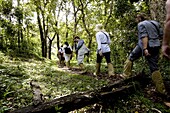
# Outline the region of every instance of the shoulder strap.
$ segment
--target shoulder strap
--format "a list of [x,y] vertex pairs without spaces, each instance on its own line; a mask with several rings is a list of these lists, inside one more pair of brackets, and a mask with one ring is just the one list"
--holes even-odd
[[156,24],[151,21],[150,22],[153,26],[154,25],[158,33],[160,36],[160,30],[159,30],[157,25],[155,25]]
[[84,42],[83,40],[79,45],[78,43],[76,50],[78,50],[83,46]]
[[107,35],[106,36],[106,32],[105,34],[102,30],[101,32],[107,37],[107,43],[109,39]]

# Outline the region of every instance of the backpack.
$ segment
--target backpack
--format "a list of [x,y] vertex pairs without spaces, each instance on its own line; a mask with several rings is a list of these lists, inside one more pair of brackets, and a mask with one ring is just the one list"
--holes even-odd
[[72,54],[72,52],[70,48],[71,47],[65,47],[67,48],[63,48],[65,49],[65,53],[68,54]]
[[154,25],[154,26],[156,29],[158,33],[160,39],[162,39],[163,35],[163,29],[158,22],[159,25],[156,25],[154,22],[150,21],[151,24]]
[[[146,21],[148,22],[151,24],[155,27],[156,31],[158,33],[158,37],[150,37],[148,36],[148,43],[150,47],[153,47],[153,46],[161,46],[161,42],[160,42],[163,35],[163,30],[160,25],[157,21],[151,20],[151,21]],[[149,31],[149,28],[146,26],[147,23],[144,24],[144,27],[145,27],[147,31]],[[149,35],[149,34],[148,34]]]

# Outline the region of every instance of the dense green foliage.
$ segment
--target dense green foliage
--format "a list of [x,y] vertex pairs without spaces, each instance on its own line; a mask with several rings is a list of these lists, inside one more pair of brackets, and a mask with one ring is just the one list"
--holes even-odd
[[[70,1],[55,1],[57,0],[45,1],[38,0],[36,1],[22,2],[19,0],[14,4],[12,0],[11,1],[1,0],[1,15],[0,24],[1,30],[0,35],[1,39],[0,42],[1,50],[9,54],[9,55],[13,54],[13,56],[23,56],[28,57],[37,56],[49,58],[56,59],[57,48],[67,40],[72,46],[73,42],[73,36],[78,35],[83,39],[91,51],[91,60],[95,61],[96,46],[95,39],[95,33],[94,28],[96,24],[101,23],[105,26],[106,31],[108,31],[111,37],[112,42],[111,46],[112,54],[112,60],[115,67],[122,67],[125,60],[132,49],[136,45],[137,41],[135,15],[136,17],[137,12],[148,12],[148,5],[144,2],[133,3],[133,4],[126,0],[121,0],[111,1],[107,0],[103,1],[82,1],[76,0]],[[120,72],[118,68],[118,73]]]
[[[37,81],[41,88],[42,93],[44,96],[45,101],[47,101],[66,95],[78,92],[81,92],[89,90],[93,90],[99,87],[106,85],[108,82],[104,80],[97,80],[93,77],[74,74],[67,72],[58,68],[55,61],[43,60],[45,61],[38,61],[31,59],[30,60],[17,58],[13,58],[4,56],[5,55],[1,53],[0,62],[1,60],[0,69],[0,82],[1,80],[0,87],[0,112],[6,111],[7,110],[11,110],[30,105],[32,105],[32,98],[33,96],[32,91],[30,85],[31,80]],[[88,67],[92,69],[91,71],[94,71],[94,65],[89,65]]]
[[[126,0],[108,1],[81,1],[77,0],[69,1],[57,1],[53,0],[49,1],[42,1],[38,0],[36,1],[22,2],[19,0],[14,4],[12,0],[11,1],[1,0],[1,25],[1,39],[0,43],[1,45],[1,49],[6,52],[11,52],[13,51],[18,55],[22,54],[31,55],[33,54],[45,57],[49,55],[48,51],[50,51],[49,48],[52,48],[52,53],[57,51],[57,47],[65,41],[68,41],[71,45],[73,42],[73,36],[78,35],[85,40],[87,46],[91,49],[92,57],[95,55],[96,48],[95,39],[95,33],[94,28],[96,24],[100,23],[104,24],[105,28],[109,33],[112,38],[112,43],[113,47],[112,51],[114,57],[118,54],[121,56],[120,59],[113,58],[113,62],[120,64],[120,61],[124,60],[126,55],[130,50],[136,42],[136,38],[135,34],[136,24],[134,18],[138,9],[135,7],[146,7],[145,4],[140,3],[135,5]],[[51,39],[53,42],[52,47],[48,47],[48,45]],[[131,41],[130,45],[125,44]],[[147,9],[145,8],[140,10],[143,11]],[[53,41],[52,39],[53,35],[54,37]],[[120,8],[125,6],[125,8]],[[56,35],[57,39],[55,40]]]
[[[14,109],[32,104],[32,93],[29,84],[30,80],[36,80],[41,85],[43,94],[45,95],[45,100],[48,101],[60,96],[70,94],[75,92],[91,90],[105,85],[110,81],[96,80],[92,77],[82,76],[75,74],[66,73],[62,70],[59,70],[56,65],[57,55],[57,51],[60,45],[67,41],[73,46],[73,37],[77,35],[84,39],[91,52],[90,55],[90,63],[86,65],[87,69],[94,73],[96,58],[96,52],[95,33],[94,29],[96,24],[100,23],[104,25],[105,29],[110,35],[112,43],[111,44],[111,56],[112,62],[115,68],[115,73],[122,73],[123,66],[124,62],[133,48],[134,48],[137,42],[137,34],[135,18],[138,12],[144,12],[151,16],[151,18],[163,21],[165,19],[161,16],[159,19],[154,17],[151,10],[154,6],[150,6],[148,0],[137,0],[133,3],[132,0],[57,0],[0,0],[0,52],[0,77],[0,112]],[[160,56],[160,60],[159,62],[161,73],[167,78],[169,78],[170,72],[169,68],[170,62],[168,62]],[[134,63],[133,73],[141,72],[144,68],[148,74],[149,70],[143,59],[140,59]],[[74,66],[77,65],[75,55],[70,63]],[[103,63],[102,71],[106,71],[104,67],[106,65]],[[155,0],[151,0],[152,4]],[[161,5],[158,9],[162,9]],[[158,0],[162,4],[164,3]]]
[[[67,72],[61,68],[58,68],[55,61],[50,60],[46,60],[38,61],[39,60],[21,58],[6,56],[0,52],[0,82],[0,113],[3,113],[7,111],[12,110],[18,109],[25,106],[32,105],[33,103],[33,95],[32,90],[29,83],[33,80],[37,82],[41,89],[42,94],[45,101],[49,101],[62,96],[74,93],[87,91],[92,90],[108,85],[109,80],[103,79],[98,80],[91,76],[86,76],[72,73],[68,71]],[[163,112],[169,112],[169,110],[163,105],[159,103],[154,103],[145,96],[142,92],[138,92],[133,95],[125,98],[127,100],[119,99],[116,105],[110,104],[105,108],[103,108],[106,112],[111,113],[116,112],[114,113],[119,113],[144,112],[148,112],[152,113],[152,107],[160,110]],[[75,110],[75,112],[84,112],[89,110],[95,106],[88,106],[79,110]],[[94,64],[86,64],[87,69],[92,73],[95,69]],[[106,72],[104,63],[100,71]],[[75,62],[71,62],[72,66],[76,66]],[[60,108],[55,108],[58,109]],[[98,110],[100,109],[95,109]]]

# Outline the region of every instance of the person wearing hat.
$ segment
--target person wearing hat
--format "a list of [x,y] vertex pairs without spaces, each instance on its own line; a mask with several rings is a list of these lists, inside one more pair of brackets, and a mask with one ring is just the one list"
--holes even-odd
[[96,70],[94,74],[95,75],[99,75],[100,71],[101,64],[103,56],[104,57],[105,57],[107,63],[108,69],[108,73],[109,77],[114,75],[113,69],[113,65],[112,65],[110,57],[111,51],[109,46],[111,42],[109,34],[103,29],[103,25],[101,24],[97,24],[95,30],[97,32],[96,34],[97,50],[97,57],[96,66]]
[[84,72],[86,72],[87,71],[84,66],[83,62],[84,58],[84,55],[89,52],[89,50],[86,46],[84,42],[85,41],[79,38],[81,37],[77,36],[75,37],[74,38],[74,42],[78,43],[77,44],[76,48],[77,60],[78,64],[83,71]]

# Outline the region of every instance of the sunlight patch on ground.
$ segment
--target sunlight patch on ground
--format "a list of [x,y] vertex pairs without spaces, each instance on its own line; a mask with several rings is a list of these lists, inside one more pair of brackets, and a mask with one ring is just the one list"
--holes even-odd
[[[106,81],[98,80],[93,79],[95,78],[88,76],[80,75],[76,72],[80,71],[78,66],[73,64],[75,69],[75,73],[73,70],[69,70],[66,68],[58,68],[55,62],[47,60],[48,61],[41,61],[31,60],[27,61],[17,60],[18,59],[10,60],[9,59],[0,64],[0,69],[1,81],[3,81],[3,88],[5,89],[2,95],[4,95],[2,99],[0,100],[0,104],[10,98],[12,103],[10,104],[11,108],[11,109],[16,108],[13,106],[21,107],[32,104],[32,95],[33,97],[31,86],[30,88],[30,83],[32,80],[37,82],[41,89],[41,91],[44,96],[45,101],[53,100],[55,98],[59,98],[59,97],[74,93],[88,91],[88,90],[92,90],[96,87],[99,87],[104,85],[102,84],[107,84]],[[3,104],[4,108],[9,106],[8,102],[7,104]],[[94,67],[88,64],[87,64],[88,69],[89,68]],[[7,92],[11,92],[11,94],[9,93]]]

